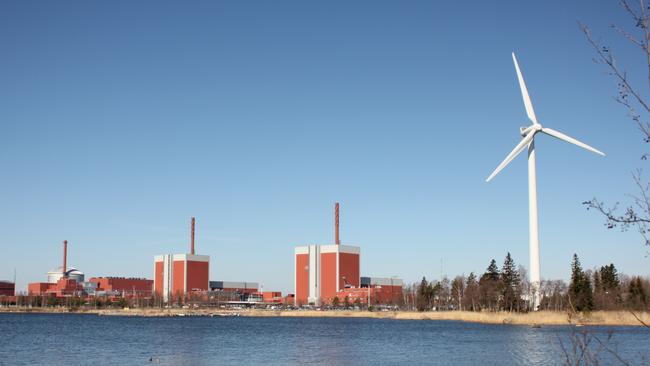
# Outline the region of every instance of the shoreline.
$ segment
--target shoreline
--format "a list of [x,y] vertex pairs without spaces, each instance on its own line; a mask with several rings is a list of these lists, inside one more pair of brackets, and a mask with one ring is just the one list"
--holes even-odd
[[[571,314],[567,312],[543,311],[532,313],[482,312],[456,311],[425,312],[409,311],[379,311],[375,312],[346,310],[280,310],[246,309],[227,310],[221,309],[183,309],[179,308],[167,309],[82,309],[72,310],[61,308],[0,308],[0,313],[39,314],[85,314],[103,316],[159,317],[180,317],[184,316],[193,317],[223,317],[232,316],[255,317],[345,318],[362,318],[404,320],[431,320],[456,321],[485,324],[528,325],[528,326],[559,325],[592,326],[644,326],[630,311],[596,311],[588,313]],[[644,324],[650,324],[650,312],[636,312],[634,313]]]

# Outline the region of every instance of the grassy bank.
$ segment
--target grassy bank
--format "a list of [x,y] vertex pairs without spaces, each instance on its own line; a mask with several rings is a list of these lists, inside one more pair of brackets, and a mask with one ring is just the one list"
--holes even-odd
[[[566,312],[559,312],[543,311],[531,313],[485,312],[450,311],[446,312],[416,312],[408,311],[386,312],[351,311],[282,310],[266,310],[250,309],[232,310],[198,309],[193,310],[187,309],[80,309],[72,312],[110,316],[135,316],[154,317],[177,316],[232,316],[269,317],[330,317],[369,318],[407,320],[451,320],[478,323],[491,324],[538,325],[601,325],[614,326],[618,325],[633,326],[642,326],[641,322],[631,313],[626,311],[598,311],[581,314],[570,314]],[[38,309],[0,308],[0,312],[69,313],[67,309],[56,308],[52,309]],[[644,312],[633,313],[645,324],[650,324],[650,313]]]
[[[483,312],[452,311],[442,312],[413,312],[409,311],[387,312],[331,311],[273,311],[251,310],[241,315],[252,316],[325,317],[362,317],[403,320],[451,320],[478,323],[493,324],[542,325],[565,325],[569,324],[582,325],[621,325],[638,326],[643,324],[630,312],[618,311],[599,311],[586,314],[576,314],[570,315],[564,312],[557,312],[543,311],[531,313]],[[650,313],[635,313],[644,323],[650,324]]]

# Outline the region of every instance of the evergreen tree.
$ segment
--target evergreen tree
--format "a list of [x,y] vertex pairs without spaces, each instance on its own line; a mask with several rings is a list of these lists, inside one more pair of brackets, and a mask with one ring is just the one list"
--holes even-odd
[[479,286],[475,273],[471,272],[466,279],[465,294],[463,301],[465,310],[475,311],[479,310],[478,304],[479,298]]
[[510,311],[517,310],[519,301],[519,295],[518,291],[520,283],[520,279],[513,259],[512,258],[510,253],[508,252],[504,262],[501,274],[501,292],[503,304],[503,308]]
[[641,310],[646,308],[648,303],[648,299],[644,289],[643,284],[640,277],[637,276],[632,278],[629,285],[628,291],[629,293],[627,301],[629,307],[636,309]]
[[429,309],[430,305],[430,287],[425,277],[423,277],[421,282],[417,290],[417,298],[416,307],[418,311],[424,311]]
[[593,295],[589,276],[583,271],[577,254],[574,254],[572,264],[572,269],[571,282],[569,288],[569,297],[574,309],[577,311],[590,311],[593,307]]
[[487,278],[494,281],[498,281],[500,277],[500,275],[498,267],[495,260],[493,259],[492,259],[483,277],[487,276]]
[[499,291],[500,274],[495,260],[492,259],[485,273],[480,277],[479,284],[480,301],[482,309],[498,310],[498,301],[500,296]]
[[610,263],[610,265],[601,267],[600,272],[600,276],[602,283],[602,288],[606,291],[618,290],[620,285],[620,280],[619,280],[617,271],[613,263]]
[[596,300],[596,308],[601,309],[613,309],[621,303],[621,297],[620,282],[617,271],[613,263],[609,265],[603,266],[598,270],[596,270],[593,277],[594,281],[594,296]]

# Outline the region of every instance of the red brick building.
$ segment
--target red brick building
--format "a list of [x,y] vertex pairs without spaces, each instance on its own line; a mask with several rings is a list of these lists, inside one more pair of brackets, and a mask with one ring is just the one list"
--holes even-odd
[[124,296],[147,297],[151,296],[153,288],[153,280],[138,278],[107,277],[106,277],[94,277],[88,280],[91,282],[96,283],[96,291],[119,292]]
[[14,296],[15,292],[15,283],[8,281],[0,281],[0,296]]
[[284,301],[284,299],[281,292],[273,291],[264,291],[266,292],[262,292],[262,299],[264,303],[269,303],[282,304]]
[[[338,292],[336,295],[342,305],[346,296],[350,304],[354,303],[358,299],[362,304],[379,305],[396,305],[401,303],[403,299],[403,283],[402,279],[392,278],[361,277],[361,287],[357,288],[346,288]],[[331,304],[333,298],[329,298],[327,302]]]
[[28,294],[44,296],[43,295],[60,297],[71,296],[80,296],[84,294],[83,288],[80,282],[84,277],[82,273],[75,269],[67,267],[67,247],[68,243],[65,239],[63,242],[63,265],[57,270],[48,272],[48,282],[44,283],[40,282],[28,284]]
[[28,283],[28,291],[29,295],[62,297],[71,296],[80,296],[84,294],[83,286],[74,279],[63,277],[55,283]]

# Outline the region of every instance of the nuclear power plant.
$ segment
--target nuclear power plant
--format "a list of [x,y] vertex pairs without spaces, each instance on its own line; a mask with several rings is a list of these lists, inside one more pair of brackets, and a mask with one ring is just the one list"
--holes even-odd
[[[169,306],[177,306],[191,299],[207,304],[215,303],[237,305],[285,304],[292,306],[320,306],[334,304],[338,301],[359,304],[395,304],[402,298],[402,280],[394,278],[361,277],[361,247],[341,243],[339,219],[340,206],[337,201],[334,206],[334,241],[330,244],[311,244],[294,248],[294,293],[284,296],[278,291],[262,291],[259,282],[210,280],[210,256],[195,253],[196,218],[192,217],[190,223],[189,252],[177,254],[161,254],[153,257],[153,279],[113,276],[96,276],[86,280],[85,275],[79,268],[68,265],[68,240],[63,241],[62,265],[45,273],[47,281],[28,283],[27,295],[59,299],[73,297],[77,298],[140,299]],[[14,284],[8,281],[0,281],[0,296],[5,300],[14,296]]]
[[171,254],[159,255],[154,257],[154,291],[163,297],[164,301],[169,302],[174,296],[179,297],[191,292],[204,291],[209,290],[209,256],[195,254],[195,218],[191,217],[191,226],[190,253],[184,254]]
[[[361,288],[360,264],[361,251],[360,247],[351,245],[342,245],[340,239],[340,204],[336,202],[334,208],[334,244],[328,244],[322,245],[316,244],[298,247],[294,249],[295,263],[295,306],[310,305],[319,306],[325,304],[331,304],[336,297],[339,301],[349,297]],[[369,280],[366,288],[375,288],[375,291],[381,292],[382,286]],[[353,296],[364,302],[370,303],[369,296]],[[393,292],[397,296],[401,298],[402,294],[400,280],[399,293]]]
[[28,293],[36,295],[52,295],[57,297],[76,296],[83,293],[83,288],[81,284],[83,281],[85,275],[76,269],[67,267],[67,252],[68,244],[67,240],[63,240],[63,262],[62,266],[47,273],[48,282],[44,282],[30,283],[28,286]]

